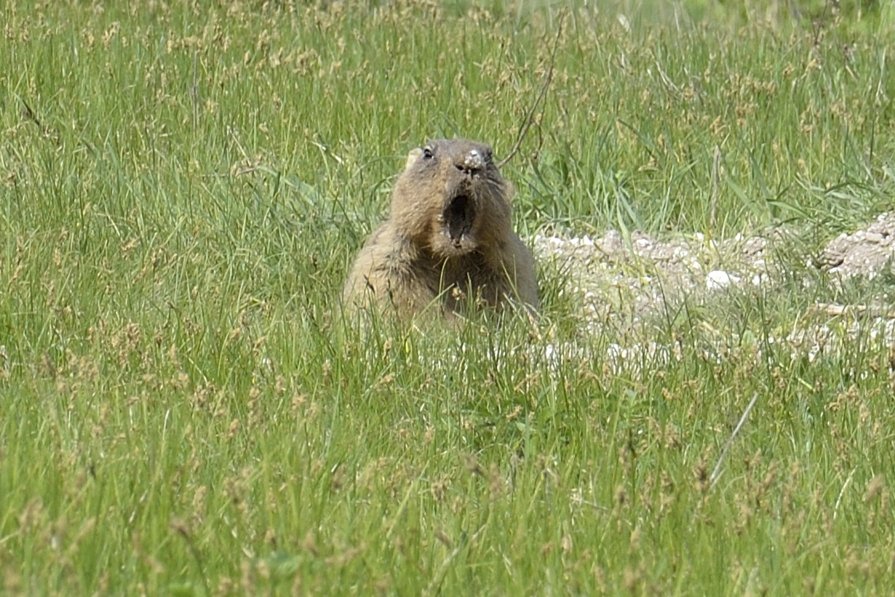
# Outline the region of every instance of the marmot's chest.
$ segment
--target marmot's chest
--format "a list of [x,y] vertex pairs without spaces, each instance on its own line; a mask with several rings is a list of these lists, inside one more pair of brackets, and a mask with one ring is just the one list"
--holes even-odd
[[447,301],[452,302],[457,301],[464,302],[469,292],[489,302],[494,302],[496,289],[495,282],[495,273],[488,264],[484,256],[479,253],[473,253],[459,257],[439,260],[428,259],[425,264],[419,263],[420,269],[425,272],[424,277],[426,285],[433,296],[444,294]]

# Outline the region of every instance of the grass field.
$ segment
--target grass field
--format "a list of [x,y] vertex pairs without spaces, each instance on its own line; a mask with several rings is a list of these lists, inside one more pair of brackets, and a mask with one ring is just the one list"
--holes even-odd
[[[895,189],[895,75],[892,70],[895,11],[886,2],[843,2],[839,13],[823,2],[654,2],[643,0],[561,11],[556,3],[334,3],[318,7],[274,2],[4,3],[0,11],[0,575],[4,594],[438,593],[454,594],[828,594],[889,592],[895,570],[893,348],[868,334],[818,356],[795,353],[771,339],[799,325],[814,301],[830,296],[828,280],[805,263],[824,241],[890,207]],[[462,328],[413,330],[384,322],[368,335],[341,317],[337,296],[351,258],[387,207],[389,189],[407,151],[431,136],[463,136],[488,141],[505,156],[544,81],[556,37],[554,74],[545,105],[505,175],[516,184],[515,225],[525,239],[542,230],[597,234],[609,228],[726,237],[784,223],[807,232],[782,258],[790,274],[772,288],[735,292],[713,307],[685,306],[637,329],[582,333],[576,305],[562,295],[562,271],[542,264],[543,317],[538,323],[474,321]],[[608,346],[651,341],[675,347],[674,358],[643,352],[623,362],[608,360]],[[835,292],[854,303],[893,293],[886,276]],[[718,334],[735,340],[723,356],[709,350]],[[558,345],[576,347],[568,357],[549,356]]]

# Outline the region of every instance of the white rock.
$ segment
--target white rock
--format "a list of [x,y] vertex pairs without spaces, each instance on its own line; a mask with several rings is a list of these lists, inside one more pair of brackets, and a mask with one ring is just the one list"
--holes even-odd
[[740,278],[722,270],[713,270],[707,274],[706,281],[706,287],[711,291],[723,289],[740,282]]

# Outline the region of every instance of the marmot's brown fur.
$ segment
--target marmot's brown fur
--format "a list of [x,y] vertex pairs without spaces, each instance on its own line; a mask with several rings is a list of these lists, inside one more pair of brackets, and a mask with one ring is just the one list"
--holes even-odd
[[348,309],[372,305],[392,310],[400,316],[414,316],[428,309],[436,309],[450,315],[460,312],[469,304],[504,305],[509,298],[537,309],[539,301],[532,254],[511,228],[511,202],[512,186],[504,180],[493,161],[491,148],[484,144],[459,140],[434,140],[424,147],[413,150],[393,190],[389,218],[370,237],[356,259],[344,287],[343,300]]

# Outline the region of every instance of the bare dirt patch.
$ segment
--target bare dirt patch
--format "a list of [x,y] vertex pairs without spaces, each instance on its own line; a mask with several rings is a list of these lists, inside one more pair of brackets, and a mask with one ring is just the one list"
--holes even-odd
[[[661,239],[637,232],[625,237],[614,229],[601,236],[535,235],[532,244],[537,259],[556,268],[562,280],[560,294],[579,305],[584,329],[596,333],[608,323],[636,328],[639,322],[685,300],[707,304],[727,289],[754,287],[770,288],[780,279],[782,265],[776,257],[780,248],[798,233],[775,228],[766,234],[717,240],[698,234]],[[796,353],[813,359],[824,352],[865,337],[872,341],[895,345],[895,310],[879,304],[850,305],[818,303],[787,332],[772,340],[786,344]],[[884,272],[892,272],[895,261],[895,212],[882,214],[867,226],[832,239],[805,267],[824,270],[832,274],[831,280],[844,280],[861,276],[870,279]],[[616,351],[637,352],[646,349],[641,345],[621,348]]]
[[843,278],[862,276],[872,279],[884,271],[892,271],[893,256],[895,258],[895,212],[888,212],[880,215],[866,227],[850,233],[844,233],[832,240],[824,249],[818,259],[820,265]]
[[702,233],[668,240],[657,239],[636,231],[627,238],[613,229],[601,237],[579,236],[536,235],[533,242],[534,252],[541,262],[554,264],[562,274],[565,284],[562,292],[571,293],[582,306],[582,314],[589,323],[597,325],[618,315],[637,318],[652,314],[683,298],[706,295],[733,286],[746,284],[759,285],[771,281],[771,245],[782,236],[777,232],[764,236],[738,236],[723,240],[706,239]]

